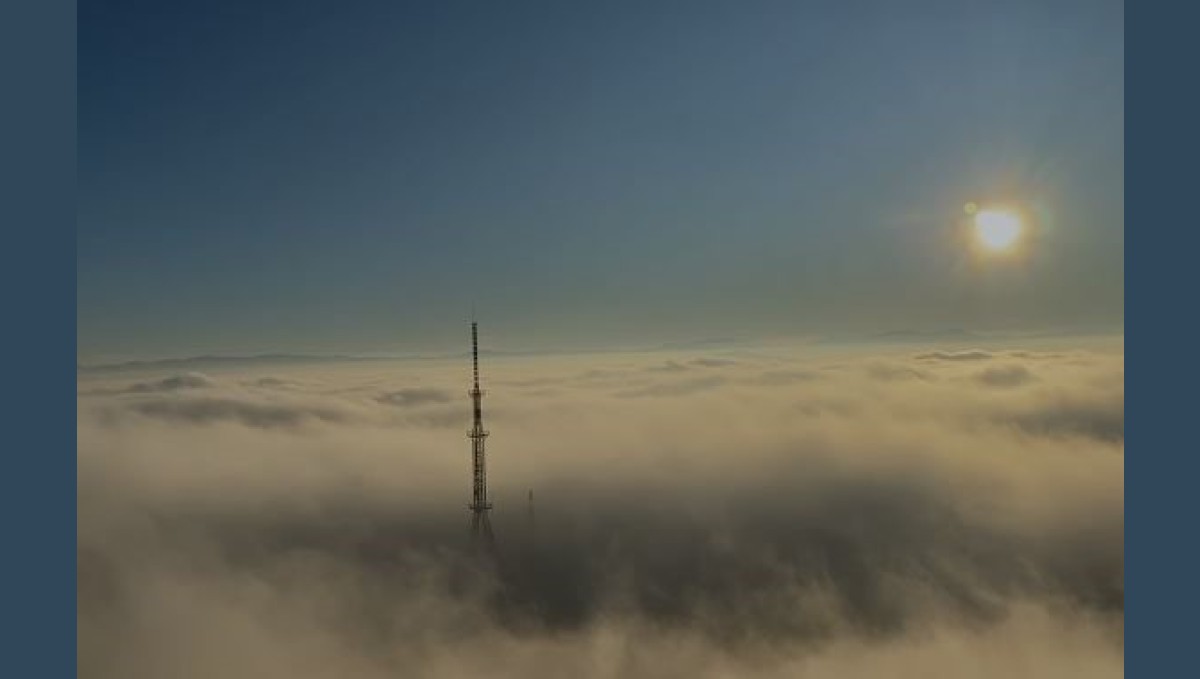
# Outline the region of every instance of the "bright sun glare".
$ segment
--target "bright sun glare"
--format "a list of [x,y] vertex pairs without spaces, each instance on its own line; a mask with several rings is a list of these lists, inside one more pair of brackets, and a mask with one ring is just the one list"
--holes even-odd
[[1017,241],[1021,234],[1022,224],[1019,216],[1012,212],[1001,210],[983,210],[975,213],[974,220],[977,234],[980,241],[985,248],[992,251],[1002,251],[1011,248]]

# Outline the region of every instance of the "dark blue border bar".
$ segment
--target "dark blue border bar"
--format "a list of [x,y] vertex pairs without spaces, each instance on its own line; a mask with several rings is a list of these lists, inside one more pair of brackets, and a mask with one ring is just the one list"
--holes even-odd
[[74,0],[6,0],[0,3],[0,289],[3,293],[0,314],[2,402],[0,529],[3,540],[0,555],[0,613],[4,621],[0,645],[0,677],[76,677],[76,491],[75,364],[76,6]]
[[1199,375],[1196,366],[1200,338],[1197,272],[1200,268],[1200,220],[1197,216],[1197,127],[1200,123],[1195,63],[1200,63],[1196,37],[1199,11],[1190,3],[1135,2],[1126,7],[1127,76],[1126,101],[1126,334],[1127,361],[1126,568],[1126,671],[1130,677],[1168,677],[1194,674],[1200,603],[1200,528],[1196,527],[1200,513],[1200,452],[1195,425],[1200,419]]

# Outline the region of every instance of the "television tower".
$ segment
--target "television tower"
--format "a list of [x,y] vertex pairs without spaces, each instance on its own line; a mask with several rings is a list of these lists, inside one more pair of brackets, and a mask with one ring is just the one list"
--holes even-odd
[[489,433],[483,428],[482,413],[482,402],[483,392],[480,387],[479,372],[477,322],[471,322],[473,372],[473,387],[469,392],[473,405],[473,425],[467,434],[471,441],[473,473],[473,490],[471,503],[468,508],[472,511],[471,528],[472,541],[474,545],[491,552],[495,547],[489,512],[492,506],[488,499],[486,472],[485,440]]

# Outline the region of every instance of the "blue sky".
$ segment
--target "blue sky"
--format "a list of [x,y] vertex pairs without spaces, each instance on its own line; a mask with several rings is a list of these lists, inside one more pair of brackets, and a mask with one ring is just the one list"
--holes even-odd
[[[79,150],[78,311],[80,360],[216,353],[406,351],[460,345],[472,303],[495,341],[513,347],[570,347],[725,336],[842,334],[939,327],[1003,328],[1120,327],[1123,321],[1123,4],[1115,2],[691,2],[687,3],[105,2],[84,0],[79,7]],[[1017,262],[969,263],[954,235],[966,201],[1016,203],[1039,216],[1028,256]]]

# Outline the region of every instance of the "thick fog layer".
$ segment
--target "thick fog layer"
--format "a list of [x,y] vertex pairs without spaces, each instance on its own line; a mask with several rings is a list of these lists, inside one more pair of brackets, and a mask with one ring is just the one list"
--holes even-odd
[[433,677],[1110,677],[1123,675],[1123,348],[1119,342],[1086,347],[744,351],[736,353],[614,354],[547,358],[484,358],[485,414],[498,553],[491,560],[469,552],[468,365],[444,361],[367,361],[196,372],[81,374],[79,385],[79,674],[83,679]]

